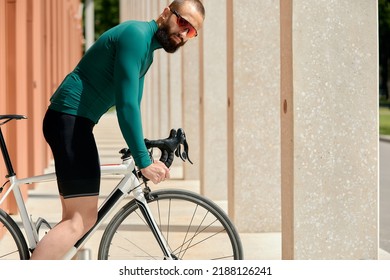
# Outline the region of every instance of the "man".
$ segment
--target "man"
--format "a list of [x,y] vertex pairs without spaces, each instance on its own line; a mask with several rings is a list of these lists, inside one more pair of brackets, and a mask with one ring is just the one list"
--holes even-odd
[[203,23],[205,15],[204,7],[199,0],[174,0],[161,14],[157,19],[149,22],[128,21],[118,25],[104,33],[86,53],[76,67],[65,79],[50,99],[51,103],[47,111],[43,124],[44,135],[53,153],[62,208],[62,220],[39,242],[30,259],[61,259],[66,253],[96,222],[98,197],[100,185],[100,168],[98,152],[92,131],[94,126],[100,118],[110,107],[115,106],[120,127],[123,135],[142,174],[156,184],[169,178],[169,169],[160,161],[152,161],[145,146],[141,120],[140,107],[143,91],[144,76],[152,63],[154,50],[161,48],[170,53],[174,52],[197,34]]

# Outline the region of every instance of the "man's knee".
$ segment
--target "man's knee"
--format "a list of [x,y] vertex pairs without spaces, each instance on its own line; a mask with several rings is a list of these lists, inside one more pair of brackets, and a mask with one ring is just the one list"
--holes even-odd
[[95,224],[97,220],[97,213],[91,213],[83,220],[84,226],[84,234],[90,230]]
[[97,213],[93,213],[83,214],[77,213],[68,219],[70,222],[72,232],[80,238],[93,227],[96,222],[97,218]]
[[71,223],[72,231],[80,237],[90,230],[97,221],[97,197],[80,197],[76,198],[68,199],[63,200],[64,207],[65,211],[64,216],[64,220],[69,220]]

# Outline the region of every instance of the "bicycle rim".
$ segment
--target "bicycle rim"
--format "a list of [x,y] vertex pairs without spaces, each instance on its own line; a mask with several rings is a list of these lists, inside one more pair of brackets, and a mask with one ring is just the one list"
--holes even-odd
[[18,259],[22,260],[29,259],[29,253],[27,245],[24,237],[22,233],[17,225],[14,221],[7,213],[0,209],[0,260],[18,260]]
[[[236,230],[225,213],[213,202],[197,194],[188,191],[167,189],[151,193],[154,198],[147,202],[158,225],[175,259],[180,259],[208,260],[243,259],[241,242]],[[98,259],[129,259],[140,260],[147,259],[162,260],[164,257],[158,244],[143,217],[134,200],[132,200],[121,209],[114,217],[105,230],[100,245]]]

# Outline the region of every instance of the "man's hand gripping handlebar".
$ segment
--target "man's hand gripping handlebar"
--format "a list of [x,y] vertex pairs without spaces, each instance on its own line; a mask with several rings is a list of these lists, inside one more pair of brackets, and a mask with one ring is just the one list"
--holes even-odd
[[[150,149],[151,157],[153,153],[153,148],[157,148],[161,151],[161,155],[159,160],[165,164],[165,166],[169,168],[173,162],[175,155],[180,158],[184,161],[188,160],[192,164],[193,164],[188,155],[189,148],[184,130],[180,127],[177,131],[172,128],[168,137],[164,139],[154,140],[145,139],[145,144],[148,149]],[[130,149],[125,148],[120,151],[122,155],[122,159],[128,158],[131,154]],[[140,177],[146,178],[139,172]]]

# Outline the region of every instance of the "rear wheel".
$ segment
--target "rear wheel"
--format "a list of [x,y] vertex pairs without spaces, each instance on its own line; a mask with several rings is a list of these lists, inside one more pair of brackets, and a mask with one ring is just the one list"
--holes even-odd
[[[213,202],[193,192],[167,189],[150,193],[154,199],[147,201],[156,222],[165,238],[174,258],[179,259],[217,260],[222,259],[243,259],[241,240],[235,228],[223,210]],[[106,228],[101,241],[98,259],[164,259],[162,252],[146,221],[134,200],[132,200],[117,213]]]
[[15,222],[7,213],[0,209],[0,260],[25,260],[31,258],[28,250],[27,244],[23,235],[19,228]]

